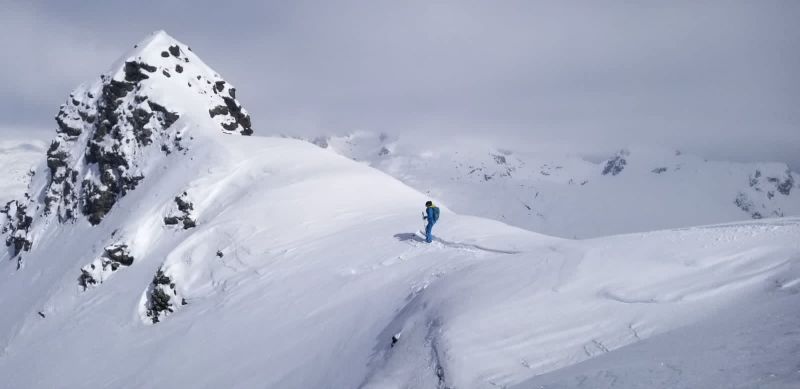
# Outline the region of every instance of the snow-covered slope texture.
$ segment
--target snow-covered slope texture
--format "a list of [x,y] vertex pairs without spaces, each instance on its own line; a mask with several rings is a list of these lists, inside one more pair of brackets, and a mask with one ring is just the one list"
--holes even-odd
[[366,163],[396,177],[413,187],[445,202],[458,212],[492,218],[517,226],[546,234],[572,238],[580,238],[751,219],[800,215],[800,176],[781,163],[740,163],[710,160],[666,150],[624,150],[615,155],[600,160],[554,149],[527,151],[492,148],[484,143],[448,142],[430,143],[358,131],[347,136],[315,138],[313,143]]
[[[720,356],[696,373],[704,382],[725,383],[729,376],[717,367],[736,366],[742,383],[797,384],[796,347],[760,348],[760,340],[797,344],[798,334],[783,330],[798,320],[800,288],[800,219],[792,218],[578,241],[548,237],[491,220],[458,215],[443,207],[434,244],[425,244],[415,235],[426,196],[382,172],[304,142],[291,139],[229,136],[209,114],[207,101],[161,80],[151,85],[166,110],[181,116],[170,126],[153,131],[152,144],[138,146],[129,165],[144,175],[95,222],[81,212],[65,223],[47,211],[48,181],[34,187],[28,207],[32,220],[14,218],[29,225],[29,251],[11,249],[0,256],[0,375],[6,387],[199,388],[462,388],[524,387],[532,380],[567,370],[629,372],[629,387],[674,387],[693,380],[667,369],[659,358],[641,359],[663,349],[663,337],[684,345],[680,332],[713,331],[717,311],[737,308],[771,315],[775,325],[761,326],[731,316],[728,329],[747,329],[747,333],[728,332],[746,352],[734,364]],[[74,157],[86,152],[82,141],[76,141],[66,150]],[[156,53],[161,45],[186,47],[159,33]],[[646,368],[669,380],[652,386]],[[181,134],[180,148],[162,140]],[[679,358],[668,366],[689,371]],[[122,137],[138,133],[127,127]]]
[[13,199],[22,197],[30,180],[30,176],[36,164],[43,156],[47,144],[39,140],[23,139],[20,137],[0,140],[0,208]]

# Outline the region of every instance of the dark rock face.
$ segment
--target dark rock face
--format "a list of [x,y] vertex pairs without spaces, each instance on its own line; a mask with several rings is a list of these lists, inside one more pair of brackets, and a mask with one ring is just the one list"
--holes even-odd
[[392,348],[398,343],[400,339],[400,335],[398,334],[392,336],[391,341],[390,347]]
[[181,196],[175,197],[174,201],[177,204],[178,208],[181,212],[188,213],[192,210],[193,210],[193,205],[192,203],[188,201],[186,197],[188,196],[186,192],[184,192]]
[[[79,202],[81,212],[93,224],[99,224],[119,198],[135,188],[144,177],[137,170],[138,163],[133,156],[140,154],[139,149],[153,143],[155,136],[164,134],[180,115],[152,101],[141,90],[140,82],[151,78],[148,74],[156,71],[157,67],[138,61],[126,61],[123,70],[124,80],[103,77],[98,96],[88,91],[83,91],[79,99],[82,103],[62,106],[57,118],[60,132],[48,151],[48,165],[52,179],[46,195],[45,213],[56,212],[61,222],[74,220]],[[88,132],[85,150],[86,166],[80,166],[79,159],[71,153],[78,148],[76,144],[77,138],[84,131]],[[92,169],[92,164],[99,173],[98,177],[87,178],[77,186],[77,178],[85,169]]]
[[104,256],[113,262],[125,266],[132,266],[134,259],[130,254],[130,250],[126,244],[116,244],[106,247],[104,250]]
[[104,248],[103,254],[96,260],[81,269],[81,273],[78,279],[78,284],[85,290],[94,285],[101,284],[104,276],[117,271],[123,266],[127,267],[132,265],[134,261],[134,257],[130,253],[128,245],[121,243],[115,243]]
[[253,134],[250,117],[239,103],[234,98],[226,96],[221,96],[225,105],[219,105],[209,110],[209,114],[212,118],[221,117],[220,124],[226,132],[234,132],[240,129],[240,134],[248,136]]
[[775,188],[782,194],[788,197],[791,193],[791,191],[794,186],[795,182],[793,175],[790,171],[787,170],[785,179],[783,181],[779,181]]
[[762,175],[761,171],[757,169],[753,175],[749,177],[749,181],[748,183],[750,187],[755,187],[759,184],[759,180]]
[[747,213],[754,219],[760,219],[763,217],[761,213],[755,210],[756,207],[752,201],[745,193],[739,192],[735,200],[734,199],[734,204],[743,211]]
[[755,172],[748,177],[748,185],[753,192],[749,196],[743,192],[739,192],[733,203],[739,208],[750,215],[753,219],[759,219],[765,217],[784,217],[784,211],[773,202],[778,194],[785,196],[791,196],[791,191],[795,184],[795,180],[792,172],[787,168],[783,174],[773,176],[764,174],[761,170],[756,169]]
[[209,115],[213,118],[218,115],[229,115],[229,112],[226,106],[217,106],[209,110]]
[[[176,306],[175,301],[179,300],[176,285],[172,279],[161,269],[159,269],[153,279],[150,286],[145,307],[147,317],[155,324],[159,322],[167,315],[174,312]],[[181,305],[186,305],[185,299],[180,298]]]
[[58,127],[58,132],[63,133],[70,137],[75,137],[79,136],[82,132],[80,128],[76,128],[72,127],[67,123],[63,114],[61,112],[55,117]]
[[90,287],[97,284],[98,282],[91,274],[87,269],[81,269],[81,274],[78,279],[78,283],[84,291]]
[[10,248],[11,253],[13,258],[23,251],[30,251],[32,244],[32,238],[30,234],[30,229],[34,220],[26,205],[16,200],[12,200],[3,207],[0,212],[6,215],[6,221],[0,231],[4,234],[9,234],[5,241],[5,245]]
[[188,229],[196,227],[196,221],[191,214],[194,209],[193,203],[189,201],[187,192],[183,192],[180,196],[175,196],[174,201],[177,206],[177,211],[165,217],[164,222],[165,225],[177,225],[182,223],[184,229]]
[[53,208],[57,203],[59,208],[57,213],[59,221],[62,222],[74,219],[74,210],[78,203],[78,196],[75,186],[77,184],[78,172],[74,170],[69,166],[70,162],[70,154],[63,148],[58,140],[54,140],[51,144],[47,152],[47,164],[50,174],[51,183],[44,197],[45,213],[50,214],[53,210]]
[[665,167],[659,167],[651,170],[652,173],[659,174],[666,172],[668,169]]
[[188,217],[187,217],[183,219],[183,227],[184,229],[188,229],[196,227],[196,221]]
[[126,61],[124,67],[125,81],[130,82],[138,82],[150,78],[144,71],[151,73],[155,72],[157,68],[153,66],[141,62],[131,61]]
[[[793,187],[795,186],[795,180],[792,172],[787,169],[782,176],[772,177],[773,176],[765,177],[767,183],[774,186],[774,187],[781,195],[789,196]],[[763,191],[764,189],[760,181],[763,175],[760,170],[756,170],[754,174],[749,177],[749,186],[757,191]]]
[[603,175],[610,175],[615,176],[622,172],[627,164],[625,157],[629,154],[625,151],[620,151],[615,157],[607,161],[602,172]]
[[99,224],[103,218],[111,209],[117,200],[116,188],[110,188],[110,190],[104,190],[93,182],[87,179],[83,181],[82,190],[85,196],[83,200],[83,205],[82,212],[87,217],[89,222],[94,225]]
[[177,113],[168,111],[166,108],[152,101],[148,101],[148,105],[152,111],[158,113],[157,120],[164,128],[168,128],[178,120],[180,116]]
[[233,98],[227,97],[223,97],[223,99],[230,112],[234,117],[236,121],[243,129],[248,130],[252,133],[251,126],[250,117],[244,112],[242,108]]

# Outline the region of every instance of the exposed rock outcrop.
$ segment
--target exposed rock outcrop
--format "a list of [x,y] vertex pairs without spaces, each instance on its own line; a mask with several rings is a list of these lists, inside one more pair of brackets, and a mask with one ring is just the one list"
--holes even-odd
[[627,164],[626,158],[629,154],[629,152],[625,150],[622,150],[616,154],[618,155],[607,161],[603,169],[602,174],[615,176],[621,173],[624,169]]
[[735,200],[734,199],[734,204],[743,211],[747,213],[754,219],[760,219],[764,216],[758,211],[756,209],[755,205],[751,199],[743,192],[739,192]]
[[172,210],[164,219],[164,225],[175,225],[182,224],[183,229],[188,229],[196,226],[196,218],[192,216],[192,214],[194,207],[193,203],[189,200],[187,192],[184,192],[180,195],[175,197],[174,200],[177,208]]
[[[210,117],[218,121],[218,122],[226,132],[234,132],[238,131],[243,135],[252,135],[253,131],[250,117],[246,110],[235,100],[235,89],[231,88],[226,92],[219,91],[215,85],[214,91],[220,95],[224,104],[216,106],[208,110]],[[224,96],[225,92],[229,96]]]
[[153,279],[149,287],[146,295],[145,308],[145,316],[154,324],[160,322],[163,318],[175,311],[179,305],[187,305],[187,301],[179,295],[175,283],[169,275],[167,275],[163,269],[159,269]]
[[783,178],[776,178],[775,185],[776,183],[776,188],[778,192],[785,196],[789,196],[793,187],[794,187],[795,183],[794,177],[791,171],[787,170]]
[[20,252],[30,250],[32,243],[32,238],[30,234],[30,229],[34,219],[31,213],[26,205],[16,200],[12,200],[3,207],[0,212],[6,215],[6,221],[0,230],[1,234],[8,234],[5,243],[10,249],[12,257],[17,256]]
[[661,174],[667,171],[669,169],[665,167],[658,167],[653,169],[652,168],[651,172],[657,174]]
[[103,254],[92,262],[81,269],[81,274],[78,279],[79,285],[85,290],[91,286],[99,284],[103,282],[114,272],[122,267],[132,266],[134,259],[127,244],[123,243],[115,243],[104,248]]

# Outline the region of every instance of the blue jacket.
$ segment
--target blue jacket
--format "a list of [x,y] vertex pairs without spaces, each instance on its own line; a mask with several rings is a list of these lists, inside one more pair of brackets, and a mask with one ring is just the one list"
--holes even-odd
[[436,206],[426,207],[426,219],[427,219],[429,223],[433,224],[437,222],[439,214],[439,210]]

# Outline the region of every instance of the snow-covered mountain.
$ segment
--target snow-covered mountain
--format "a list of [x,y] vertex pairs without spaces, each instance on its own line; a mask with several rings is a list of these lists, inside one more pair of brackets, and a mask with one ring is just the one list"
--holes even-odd
[[428,142],[367,132],[357,132],[344,136],[311,138],[313,143],[384,171],[417,189],[445,202],[458,212],[496,219],[517,226],[546,234],[570,238],[581,238],[743,220],[800,215],[800,176],[782,163],[741,163],[708,160],[672,150],[642,149],[622,150],[615,155],[599,158],[553,148],[531,151],[520,151],[493,147],[483,142]]
[[351,388],[754,387],[792,388],[800,381],[795,356],[800,335],[794,329],[800,317],[800,218],[772,219],[577,241],[546,236],[488,219],[460,215],[444,207],[433,245],[423,244],[416,236],[426,195],[380,171],[299,140],[251,136],[250,120],[231,88],[184,45],[160,31],[139,44],[96,83],[79,88],[59,111],[57,136],[36,171],[25,198],[9,203],[0,217],[9,248],[0,257],[0,376],[7,387]]

